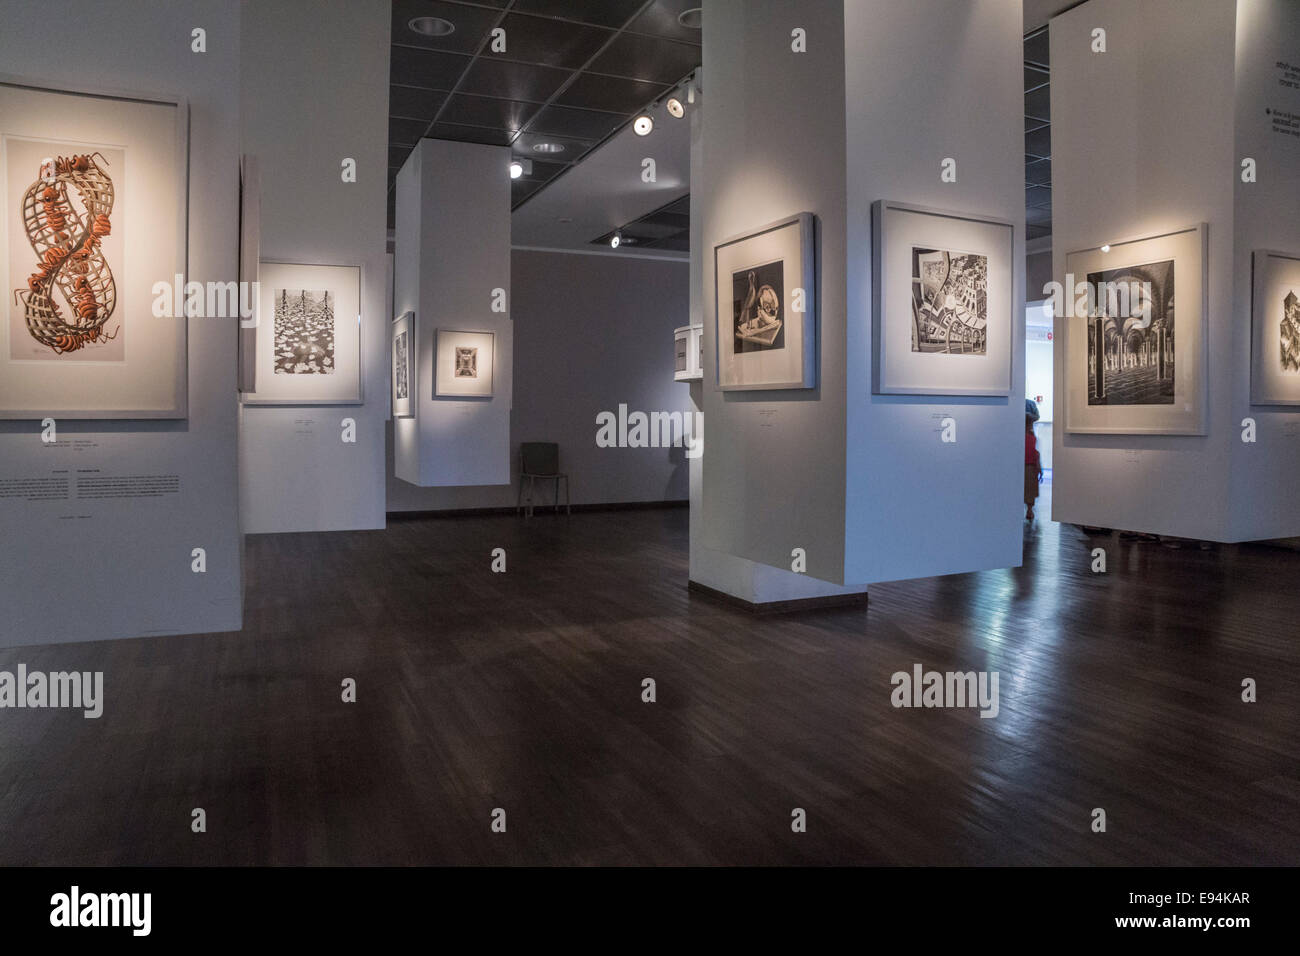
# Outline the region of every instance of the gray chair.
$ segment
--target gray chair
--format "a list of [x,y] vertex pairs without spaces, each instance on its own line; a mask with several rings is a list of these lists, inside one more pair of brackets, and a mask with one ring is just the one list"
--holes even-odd
[[[559,452],[557,443],[545,442],[522,442],[520,448],[521,461],[520,470],[520,484],[516,510],[517,514],[522,506],[525,510],[525,515],[531,517],[534,509],[533,498],[536,482],[540,480],[554,480],[554,508],[558,514],[558,496],[560,479],[564,481],[566,504],[566,514],[571,514],[569,480],[567,475],[559,471]],[[528,494],[526,502],[524,498],[525,483],[528,487]]]

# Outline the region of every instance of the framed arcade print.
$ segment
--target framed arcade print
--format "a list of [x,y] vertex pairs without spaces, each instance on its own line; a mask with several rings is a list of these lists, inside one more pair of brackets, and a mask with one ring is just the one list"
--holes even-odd
[[1066,301],[1063,306],[1066,431],[1072,433],[1205,435],[1207,404],[1206,341],[1207,303],[1206,260],[1208,227],[1202,224],[1171,232],[1069,253],[1066,257]]
[[394,418],[408,418],[414,416],[415,377],[414,312],[406,311],[392,323],[391,360],[392,372],[392,413]]
[[440,329],[436,332],[435,363],[435,397],[491,397],[493,392],[494,335],[490,332],[477,332]]
[[323,405],[358,404],[361,400],[360,328],[359,305],[361,270],[358,266],[302,264],[264,261],[260,262],[256,346],[256,391],[242,395],[245,405]]
[[718,384],[724,390],[787,389],[813,388],[816,384],[817,357],[816,342],[817,306],[813,216],[809,213],[799,213],[715,245],[717,360]]
[[1300,405],[1300,253],[1295,254],[1258,250],[1253,255],[1252,352],[1251,403],[1259,405]]
[[179,419],[187,415],[187,340],[183,304],[157,295],[157,286],[183,285],[186,268],[187,179],[187,105],[181,100],[130,94],[52,90],[0,76],[0,299],[0,418]]
[[1011,394],[1013,343],[1016,339],[1013,284],[1014,226],[1009,222],[879,200],[873,206],[874,256],[874,299],[873,320],[874,364],[873,391],[878,394],[1003,396]]

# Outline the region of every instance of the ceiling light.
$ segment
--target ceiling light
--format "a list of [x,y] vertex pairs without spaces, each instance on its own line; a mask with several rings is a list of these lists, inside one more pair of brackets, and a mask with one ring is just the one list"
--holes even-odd
[[617,249],[621,243],[622,239],[621,232],[616,231],[609,240],[611,248]]
[[698,30],[702,28],[702,7],[695,7],[686,10],[679,14],[677,19],[679,24],[684,28]]
[[539,153],[550,154],[555,154],[563,152],[566,148],[564,144],[553,142],[539,142],[532,145],[532,150]]
[[637,135],[642,136],[648,135],[653,130],[653,120],[648,114],[642,114],[635,119],[633,127]]
[[523,166],[521,162],[517,161],[511,161],[509,169],[511,179],[519,179],[523,174]]
[[1100,251],[1104,253],[1108,253],[1112,247],[1108,244],[1104,244],[1100,247]]
[[683,118],[685,111],[684,106],[680,99],[674,96],[669,98],[666,103],[667,112],[672,116],[676,118]]
[[441,37],[449,35],[455,31],[455,25],[450,21],[439,17],[427,16],[419,16],[409,20],[407,25],[410,30],[421,35],[435,37]]

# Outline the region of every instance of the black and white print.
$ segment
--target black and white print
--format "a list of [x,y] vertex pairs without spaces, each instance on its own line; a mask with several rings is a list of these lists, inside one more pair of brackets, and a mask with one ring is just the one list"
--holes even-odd
[[335,374],[334,336],[334,298],[329,291],[300,289],[275,289],[274,297],[275,374]]
[[1300,299],[1294,289],[1290,289],[1281,304],[1282,314],[1280,325],[1280,360],[1283,372],[1300,372]]
[[913,323],[911,348],[912,352],[984,356],[987,352],[988,298],[988,256],[913,246],[911,251]]
[[456,378],[463,378],[474,379],[478,377],[478,365],[477,361],[478,347],[456,347],[455,354],[455,368],[454,373]]
[[1175,398],[1175,325],[1174,292],[1175,264],[1173,259],[1089,273],[1086,281],[1094,304],[1088,326],[1088,405],[1173,405]]
[[783,304],[784,300],[784,261],[778,260],[732,273],[733,295],[733,323],[736,353],[785,349]]
[[400,400],[409,398],[410,393],[408,352],[409,346],[409,335],[408,331],[402,331],[396,337],[394,344],[394,378],[395,398]]

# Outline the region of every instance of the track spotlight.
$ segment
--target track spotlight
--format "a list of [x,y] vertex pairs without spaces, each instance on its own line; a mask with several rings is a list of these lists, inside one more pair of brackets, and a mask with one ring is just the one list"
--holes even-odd
[[668,113],[675,118],[682,118],[685,112],[685,108],[681,100],[674,96],[666,100],[666,108]]
[[611,248],[616,249],[620,246],[622,239],[621,232],[616,231],[609,240]]
[[653,119],[647,114],[642,114],[635,119],[633,127],[637,135],[642,136],[648,135],[653,130]]

